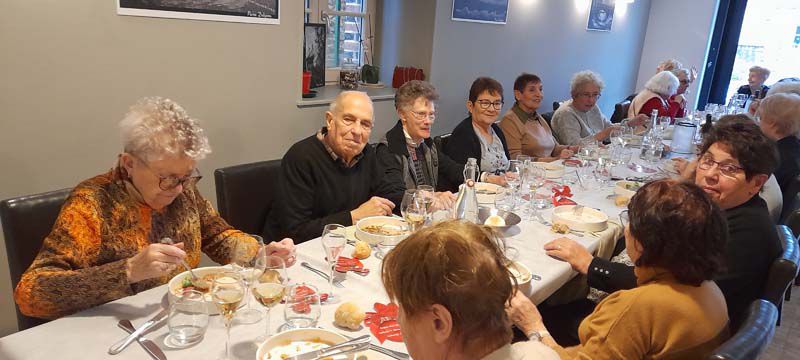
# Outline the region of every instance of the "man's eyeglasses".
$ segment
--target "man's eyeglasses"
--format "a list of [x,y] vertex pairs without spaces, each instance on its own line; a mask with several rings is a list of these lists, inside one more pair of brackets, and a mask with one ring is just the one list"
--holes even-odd
[[629,214],[628,210],[623,210],[619,216],[621,226],[622,224],[623,229],[628,226],[630,222],[629,219]]
[[720,173],[725,176],[731,178],[735,178],[737,174],[738,174],[744,170],[742,167],[735,165],[727,163],[723,163],[715,161],[715,160],[706,154],[699,159],[698,164],[698,168],[704,170],[709,170],[716,165],[718,168]]
[[429,112],[431,113],[423,112],[419,112],[411,110],[410,109],[411,114],[417,119],[419,120],[423,120],[430,119],[431,121],[435,120],[436,114],[435,112]]
[[600,98],[602,94],[600,93],[577,93],[578,97],[593,98]]
[[474,102],[477,103],[481,109],[486,110],[491,106],[496,110],[500,110],[502,107],[504,103],[503,101],[497,101],[493,102],[486,100],[478,100]]
[[197,168],[193,169],[190,175],[182,177],[168,176],[164,176],[160,175],[153,170],[147,162],[137,157],[138,160],[143,164],[154,174],[158,176],[159,180],[159,188],[164,191],[168,191],[173,189],[180,185],[184,188],[196,184],[202,177],[202,176]]

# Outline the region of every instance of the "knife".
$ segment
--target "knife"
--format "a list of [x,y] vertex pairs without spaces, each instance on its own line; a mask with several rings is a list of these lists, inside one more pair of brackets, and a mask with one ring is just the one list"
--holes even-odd
[[143,324],[131,334],[110,347],[108,353],[111,355],[116,355],[122,351],[135,340],[141,335],[145,333],[148,329],[160,322],[166,318],[168,314],[168,309],[163,309],[152,318]]
[[333,346],[304,353],[283,359],[284,360],[310,360],[324,358],[331,358],[336,355],[346,354],[359,351],[367,348],[370,343],[370,335],[363,335],[356,338]]
[[[137,337],[137,341],[142,347],[153,359],[158,360],[167,360],[167,359],[163,351],[152,341],[147,339],[143,336]],[[130,334],[136,331],[136,330],[133,326],[129,320],[121,320],[118,322],[118,326]]]

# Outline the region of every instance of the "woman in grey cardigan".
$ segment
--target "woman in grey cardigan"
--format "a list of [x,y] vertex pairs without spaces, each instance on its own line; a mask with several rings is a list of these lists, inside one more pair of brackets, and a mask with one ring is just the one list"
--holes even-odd
[[[612,131],[618,125],[613,125],[601,112],[597,105],[597,101],[601,95],[604,84],[599,75],[588,70],[575,73],[571,81],[571,93],[572,99],[566,101],[555,111],[551,123],[554,134],[562,144],[577,145],[584,139],[592,139],[598,141],[603,141],[607,139]],[[638,115],[634,118],[623,120],[623,125],[632,127],[644,124],[648,116]]]

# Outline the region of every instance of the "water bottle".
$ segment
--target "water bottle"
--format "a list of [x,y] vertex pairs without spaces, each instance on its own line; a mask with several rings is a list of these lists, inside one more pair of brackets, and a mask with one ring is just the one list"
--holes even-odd
[[465,180],[464,184],[460,185],[457,199],[453,211],[454,211],[453,216],[456,219],[461,219],[478,224],[478,205],[475,187],[476,179],[479,173],[479,169],[476,158],[468,158],[468,159],[463,172]]

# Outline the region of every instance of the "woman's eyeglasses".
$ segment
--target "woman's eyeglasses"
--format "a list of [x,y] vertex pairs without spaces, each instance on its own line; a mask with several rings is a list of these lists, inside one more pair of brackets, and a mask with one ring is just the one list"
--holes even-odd
[[492,102],[488,100],[478,100],[474,103],[478,104],[481,109],[485,110],[489,109],[490,106],[494,108],[496,110],[500,110],[502,107],[504,103],[503,101],[498,101]]
[[134,155],[147,169],[159,178],[159,188],[164,191],[168,191],[173,189],[180,185],[184,187],[190,186],[196,184],[202,177],[202,176],[197,168],[193,169],[190,175],[182,177],[168,176],[163,176],[154,171],[146,161]]
[[723,163],[715,161],[714,159],[707,155],[703,155],[699,160],[697,165],[699,169],[705,170],[709,170],[716,165],[718,168],[720,173],[725,176],[731,178],[735,178],[737,174],[738,174],[745,169],[741,167],[736,165],[727,163]]
[[419,112],[411,110],[410,111],[410,112],[415,118],[419,120],[423,120],[430,119],[431,121],[435,120],[436,114],[435,112],[429,112],[431,113],[423,112]]

